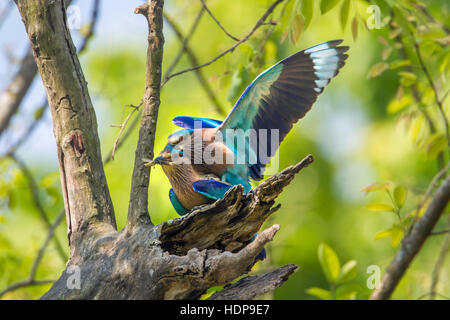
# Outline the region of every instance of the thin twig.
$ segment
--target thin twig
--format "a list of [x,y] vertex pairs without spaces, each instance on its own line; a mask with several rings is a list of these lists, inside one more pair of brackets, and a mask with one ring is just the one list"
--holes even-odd
[[[35,180],[33,175],[24,162],[17,157],[17,156],[13,154],[9,156],[18,166],[26,178],[29,186],[32,198],[36,208],[45,224],[48,229],[51,229],[52,225],[49,219],[49,216],[44,208],[43,204],[41,202],[39,195],[37,191],[38,190],[38,186]],[[54,240],[59,255],[64,262],[66,262],[68,258],[62,246],[56,237]]]
[[371,294],[370,299],[374,300],[389,299],[401,279],[412,261],[418,253],[444,211],[445,208],[450,200],[450,178],[447,178],[436,191],[425,213],[415,225],[411,233],[403,238],[401,248],[389,265],[386,270],[382,280],[376,289]]
[[[203,74],[202,70],[198,69],[193,71],[194,72],[200,84],[203,88],[207,95],[210,101],[214,106],[217,112],[222,115],[226,115],[227,114],[223,107],[216,97],[209,83]],[[180,42],[185,43],[183,34],[181,32],[180,27],[176,24],[175,20],[171,17],[165,12],[163,12],[164,18],[168,24],[172,29]],[[192,66],[199,65],[198,60],[194,52],[186,42],[185,51]]]
[[91,19],[88,30],[86,34],[81,43],[80,47],[78,51],[78,54],[82,53],[86,48],[88,43],[94,34],[94,31],[97,21],[100,3],[100,0],[95,0],[92,11]]
[[161,86],[162,87],[180,60],[183,54],[186,50],[188,43],[193,35],[198,26],[202,16],[205,9],[206,8],[202,7],[196,17],[188,33],[184,38],[182,42],[182,45],[179,51],[174,59],[168,68],[164,76],[163,75],[163,80]]
[[143,103],[143,100],[141,100],[140,104],[136,106],[134,105],[127,105],[131,107],[132,107],[132,111],[129,113],[124,122],[120,125],[119,124],[120,129],[119,133],[114,143],[111,153],[111,160],[114,160],[115,151],[116,151],[120,139],[128,122],[134,113],[139,110]]
[[36,280],[35,278],[37,269],[39,265],[42,260],[44,253],[48,245],[54,234],[56,229],[63,219],[65,215],[65,211],[63,209],[58,216],[49,229],[46,238],[44,242],[40,248],[33,262],[28,279],[14,283],[6,288],[0,292],[0,297],[7,293],[27,286],[45,284],[54,282],[56,280]]
[[424,63],[420,50],[419,44],[415,41],[414,46],[415,50],[421,67],[434,93],[435,101],[438,106],[439,111],[441,115],[444,125],[445,131],[449,152],[450,155],[450,134],[449,123],[447,118],[445,114],[444,108],[441,100],[440,100],[438,91],[434,82],[428,70],[428,69]]
[[211,17],[227,36],[236,41],[240,41],[240,39],[234,36],[226,30],[220,22],[213,14],[207,6],[205,2],[205,0],[200,0],[202,3],[203,7],[208,13]]
[[0,13],[0,28],[1,28],[3,24],[6,20],[8,16],[11,11],[13,3],[13,1],[11,0],[9,0],[5,7]]
[[[441,270],[444,264],[445,260],[450,248],[450,235],[449,230],[447,230],[439,233],[448,233],[446,237],[440,251],[439,256],[435,264],[432,272],[430,290],[430,299],[434,300],[436,293],[436,288],[439,281],[440,273]],[[433,235],[438,234],[438,233],[433,233],[435,234]]]
[[32,279],[28,279],[23,281],[17,282],[8,287],[2,291],[0,293],[0,297],[4,295],[9,292],[25,287],[30,286],[42,285],[46,284],[53,283],[57,280],[55,279],[48,279],[38,280]]
[[161,84],[163,85],[169,80],[174,77],[185,73],[199,69],[212,64],[227,54],[233,51],[240,45],[246,42],[254,33],[260,26],[264,25],[266,19],[283,0],[277,0],[268,8],[264,14],[257,22],[248,34],[232,46],[215,57],[207,62],[200,65],[182,70],[178,72],[174,73],[167,77],[167,79]]

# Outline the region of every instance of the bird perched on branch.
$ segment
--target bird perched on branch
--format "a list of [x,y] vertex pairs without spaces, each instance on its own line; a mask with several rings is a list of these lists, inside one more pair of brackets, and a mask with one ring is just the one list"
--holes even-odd
[[318,96],[331,79],[336,76],[346,61],[348,46],[338,46],[343,40],[335,40],[322,43],[294,54],[279,62],[262,73],[248,86],[224,121],[205,118],[181,116],[173,119],[174,124],[184,128],[169,136],[164,150],[153,160],[148,162],[149,166],[160,164],[172,186],[169,193],[170,200],[177,213],[182,215],[190,211],[193,207],[209,203],[222,198],[232,186],[242,184],[246,193],[251,190],[250,179],[261,180],[266,166],[277,150],[279,145],[295,123],[308,112]]

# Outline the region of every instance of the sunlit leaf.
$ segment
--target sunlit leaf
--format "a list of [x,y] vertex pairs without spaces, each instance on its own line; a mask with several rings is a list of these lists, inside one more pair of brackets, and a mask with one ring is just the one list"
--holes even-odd
[[390,62],[390,69],[395,69],[405,66],[412,64],[410,63],[412,62],[408,59],[405,59],[401,60],[397,60]]
[[389,190],[390,185],[388,184],[390,183],[374,183],[376,184],[372,184],[361,189],[361,192],[365,192],[367,194],[374,191],[385,190]]
[[349,14],[350,8],[350,0],[344,0],[341,7],[340,14],[340,21],[342,29],[343,30],[345,29],[347,22]]
[[306,292],[310,295],[318,298],[324,300],[332,300],[332,296],[330,291],[321,288],[315,287],[313,287],[306,290]]
[[402,228],[400,226],[396,225],[394,225],[391,230],[391,243],[393,247],[397,247],[398,245],[401,241],[404,233]]
[[375,239],[377,240],[382,239],[388,237],[390,237],[392,234],[392,230],[390,229],[386,229],[388,230],[384,230],[379,232],[375,235]]
[[423,124],[425,120],[424,116],[421,114],[420,114],[412,120],[412,124],[410,129],[409,136],[410,140],[414,143],[416,142],[421,131]]
[[351,27],[353,40],[356,41],[358,33],[358,21],[356,15],[355,15],[352,21],[352,25]]
[[413,73],[411,72],[401,71],[397,73],[401,77],[400,82],[403,86],[409,86],[415,83],[417,79],[417,76]]
[[390,38],[388,39],[393,39],[397,37],[397,36],[401,34],[402,30],[400,29],[395,29],[391,31],[390,30],[388,37]]
[[338,258],[336,254],[333,249],[326,244],[323,243],[319,245],[318,253],[319,261],[321,265],[323,271],[326,277],[330,283],[334,283],[339,275],[340,271],[340,263]]
[[307,27],[308,28],[313,16],[314,4],[314,0],[302,0],[301,5],[301,12],[304,18],[304,25],[305,31]]
[[447,139],[443,133],[436,133],[426,139],[424,143],[425,149],[428,159],[433,159],[437,157],[439,153],[446,149],[448,145]]
[[387,110],[389,114],[393,114],[404,109],[412,104],[414,100],[412,96],[410,95],[403,95],[400,100],[396,98],[392,99],[387,108]]
[[387,204],[379,203],[375,203],[373,204],[368,204],[365,206],[368,210],[372,211],[381,212],[395,212],[395,208],[392,206]]
[[295,46],[303,31],[304,27],[304,17],[300,14],[295,14],[293,18],[293,20],[290,32],[290,37],[291,41]]
[[394,188],[393,193],[394,201],[398,208],[402,208],[406,200],[407,194],[407,189],[404,187],[400,185],[399,185]]
[[335,7],[339,2],[339,0],[321,0],[320,4],[320,8],[321,14],[324,14]]
[[376,77],[380,75],[386,70],[390,67],[389,66],[386,62],[381,62],[372,66],[368,73],[367,78],[370,79]]
[[336,291],[336,300],[355,300],[357,295],[360,290],[360,286],[353,284],[345,284],[347,285],[342,285],[337,288]]
[[388,47],[384,49],[383,50],[381,53],[382,60],[387,60],[392,52],[392,47]]
[[351,260],[344,264],[341,269],[340,273],[336,281],[337,284],[341,284],[352,280],[357,276],[357,270],[356,266],[357,264],[356,260]]

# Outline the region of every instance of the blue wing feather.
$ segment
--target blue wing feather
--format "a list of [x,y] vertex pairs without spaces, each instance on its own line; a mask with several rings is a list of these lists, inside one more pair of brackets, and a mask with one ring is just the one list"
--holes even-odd
[[189,129],[193,129],[197,127],[208,128],[215,128],[222,124],[222,121],[213,119],[197,117],[181,116],[177,116],[179,117],[175,117],[172,121],[175,125],[185,128]]
[[[256,154],[256,162],[249,162],[237,165],[246,168],[247,175],[256,180],[263,179],[263,170],[277,150],[280,143],[291,129],[293,125],[308,112],[318,96],[329,82],[339,71],[344,64],[347,57],[345,53],[349,48],[345,46],[338,46],[343,40],[336,40],[326,42],[296,53],[281,61],[259,75],[246,89],[238,100],[230,113],[218,129],[223,132],[224,139],[227,146],[235,142],[227,140],[225,130],[230,129],[255,129],[258,135],[261,129],[267,129],[267,140],[262,142],[259,136],[251,143],[246,143],[245,150],[248,154]],[[278,129],[278,136],[272,137],[269,131],[273,129]]]

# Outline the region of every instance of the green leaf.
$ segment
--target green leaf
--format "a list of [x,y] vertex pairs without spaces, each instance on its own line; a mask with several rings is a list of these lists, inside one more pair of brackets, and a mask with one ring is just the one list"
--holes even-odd
[[385,62],[381,62],[372,66],[368,73],[367,78],[370,79],[378,76],[382,74],[385,70],[389,69],[389,65]]
[[435,159],[439,154],[440,153],[447,148],[448,144],[447,140],[444,134],[442,133],[436,133],[431,136],[424,142],[426,154],[428,159]]
[[423,124],[425,120],[424,116],[421,114],[420,114],[412,120],[412,124],[410,129],[409,136],[410,140],[414,143],[416,142],[419,135],[423,126]]
[[338,277],[340,272],[340,263],[338,258],[336,254],[331,247],[324,243],[319,245],[318,253],[319,261],[321,265],[323,271],[327,279],[330,283],[334,283]]
[[385,190],[389,190],[390,185],[388,184],[390,183],[376,183],[365,187],[361,190],[361,192],[365,192],[367,194],[374,191]]
[[321,288],[315,287],[313,287],[306,290],[306,292],[312,296],[316,297],[323,300],[332,300],[332,296],[330,291]]
[[44,114],[45,109],[46,111],[47,106],[45,105],[40,107],[34,112],[34,119],[36,120],[41,119]]
[[412,96],[410,95],[402,95],[402,96],[399,100],[396,96],[396,98],[392,99],[387,108],[387,112],[390,114],[393,114],[402,110],[411,105],[414,101]]
[[336,290],[336,300],[355,300],[358,293],[361,290],[358,285],[350,284],[346,285],[339,286]]
[[350,8],[350,0],[344,0],[344,1],[341,7],[340,14],[340,21],[342,29],[343,30],[345,30],[349,14]]
[[401,71],[397,74],[401,77],[400,79],[400,83],[404,86],[409,86],[415,83],[417,79],[417,77],[414,73],[410,72]]
[[357,270],[356,266],[357,264],[356,260],[351,260],[344,264],[341,269],[340,273],[336,281],[337,284],[341,284],[352,280],[357,276]]
[[391,232],[391,243],[394,248],[398,246],[398,245],[402,239],[404,234],[403,230],[400,226],[396,225],[392,227]]
[[376,234],[375,237],[376,240],[382,239],[388,237],[390,237],[392,234],[392,229],[388,229],[381,231]]
[[324,14],[335,7],[338,4],[339,0],[321,0],[320,7],[321,14]]
[[378,203],[374,203],[376,204],[368,204],[365,206],[368,210],[380,212],[395,212],[395,208],[393,206],[386,204]]
[[410,63],[412,62],[408,59],[405,59],[401,60],[395,60],[390,63],[390,69],[395,69],[405,66],[412,64]]
[[313,16],[314,4],[314,0],[302,0],[301,7],[301,9],[300,9],[305,21],[304,22],[304,29],[308,28]]
[[351,27],[353,40],[356,41],[358,33],[358,21],[356,15],[355,15],[352,21],[352,25]]
[[295,46],[300,37],[304,29],[305,22],[304,21],[304,17],[300,14],[295,14],[293,18],[293,19],[290,32],[290,39]]
[[[382,60],[387,60],[392,52],[393,48],[392,47],[388,47],[384,49],[383,50],[381,53]],[[392,66],[391,67],[392,69]]]
[[400,185],[399,185],[394,188],[393,195],[395,203],[396,204],[398,208],[402,208],[406,200],[407,194],[407,189],[404,187]]

